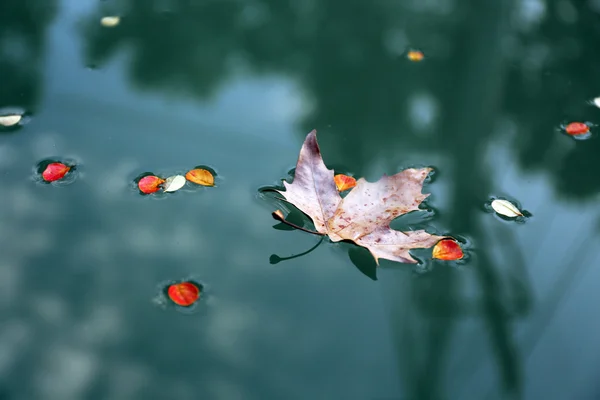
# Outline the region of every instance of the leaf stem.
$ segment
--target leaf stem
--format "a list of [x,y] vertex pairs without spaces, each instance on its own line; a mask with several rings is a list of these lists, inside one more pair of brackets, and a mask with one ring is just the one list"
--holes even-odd
[[270,257],[270,263],[272,264],[276,264],[282,261],[293,259],[307,254],[311,252],[317,248],[322,242],[325,236],[321,236],[320,240],[316,243],[316,245],[306,251],[302,253],[287,257],[280,257],[276,254],[272,254]]
[[273,218],[283,223],[292,227],[303,231],[309,233],[317,235],[324,236],[325,234],[318,232],[309,230],[292,223],[285,220],[285,216],[283,214],[280,210],[277,210],[272,213]]

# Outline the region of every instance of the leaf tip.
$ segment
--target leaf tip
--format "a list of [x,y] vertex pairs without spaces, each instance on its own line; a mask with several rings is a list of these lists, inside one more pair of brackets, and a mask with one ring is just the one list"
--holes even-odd
[[285,217],[281,211],[282,210],[277,210],[273,212],[272,213],[272,217],[276,220],[280,221],[284,221],[285,219]]

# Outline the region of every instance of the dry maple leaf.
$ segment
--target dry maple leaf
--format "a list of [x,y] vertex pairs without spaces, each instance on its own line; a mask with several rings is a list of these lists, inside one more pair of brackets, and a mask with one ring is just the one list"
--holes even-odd
[[316,138],[316,130],[312,130],[307,136],[301,149],[292,183],[284,182],[285,191],[278,191],[285,199],[310,217],[313,221],[318,233],[326,235],[334,242],[349,240],[369,250],[377,262],[381,258],[406,263],[414,263],[418,262],[408,253],[411,248],[429,248],[445,237],[430,234],[423,230],[404,232],[391,229],[389,225],[392,220],[399,216],[418,209],[419,204],[430,194],[421,194],[422,184],[432,168],[407,169],[392,176],[384,175],[379,181],[372,183],[360,178],[355,186],[345,198],[340,197],[334,181],[334,172],[325,167]]

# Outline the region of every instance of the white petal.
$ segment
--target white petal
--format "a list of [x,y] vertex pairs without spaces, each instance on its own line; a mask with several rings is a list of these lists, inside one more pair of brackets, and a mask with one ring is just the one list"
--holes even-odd
[[166,192],[174,192],[180,189],[185,185],[186,181],[185,177],[181,175],[176,175],[174,176],[168,177],[163,185],[165,193]]
[[522,216],[523,215],[519,209],[510,202],[506,200],[496,199],[491,202],[492,208],[498,213],[505,216],[510,217]]
[[599,109],[600,107],[600,97],[597,97],[593,99],[593,101],[594,105],[598,107]]
[[101,20],[101,24],[106,27],[113,27],[118,25],[120,21],[120,17],[118,16],[106,16],[108,17],[103,17]]
[[21,121],[22,117],[22,116],[17,114],[13,114],[11,115],[4,115],[0,116],[0,125],[7,127],[13,126],[17,124]]

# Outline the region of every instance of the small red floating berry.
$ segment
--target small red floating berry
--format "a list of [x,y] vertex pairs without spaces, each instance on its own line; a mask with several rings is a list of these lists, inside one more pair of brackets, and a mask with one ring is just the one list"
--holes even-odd
[[184,282],[180,283],[169,285],[167,292],[170,299],[172,301],[179,306],[188,307],[192,305],[199,299],[200,295],[200,288],[196,285],[190,282]]
[[457,260],[461,259],[464,255],[462,250],[460,246],[456,240],[452,239],[442,239],[434,246],[433,251],[433,258],[446,261]]
[[154,175],[150,175],[144,177],[140,179],[138,183],[138,187],[141,192],[145,194],[149,194],[157,192],[160,188],[160,185],[166,181]]
[[45,169],[42,174],[43,179],[48,182],[56,181],[61,179],[70,171],[71,167],[59,162],[55,162],[47,165]]
[[338,174],[334,176],[334,181],[339,192],[345,191],[350,189],[356,186],[356,179],[350,176],[342,174]]
[[419,50],[410,50],[407,54],[407,58],[411,61],[415,62],[419,62],[423,60],[424,58],[425,57],[423,52]]
[[578,122],[572,122],[567,125],[565,129],[566,131],[569,135],[578,135],[585,134],[589,132],[589,126],[584,123]]

